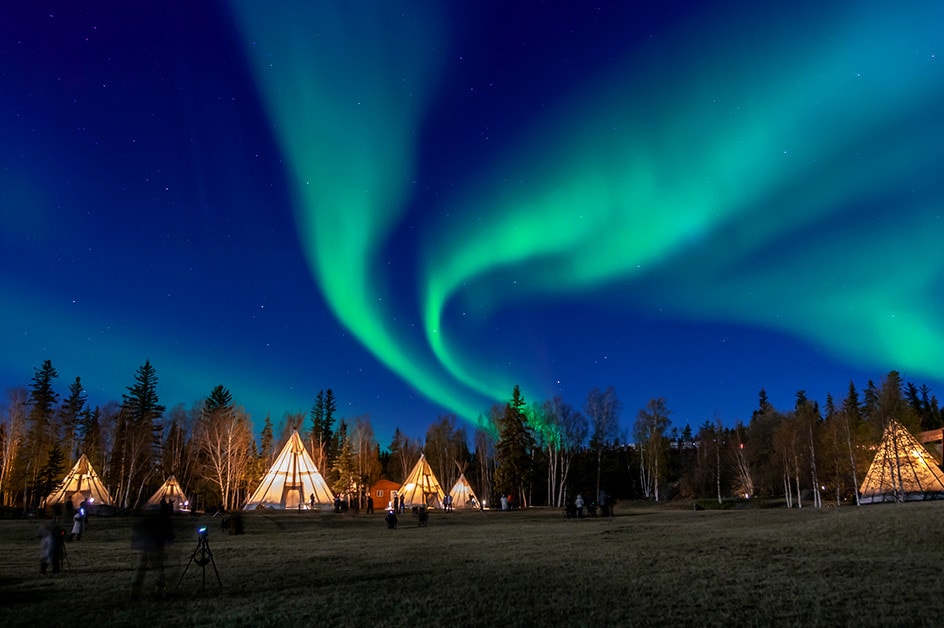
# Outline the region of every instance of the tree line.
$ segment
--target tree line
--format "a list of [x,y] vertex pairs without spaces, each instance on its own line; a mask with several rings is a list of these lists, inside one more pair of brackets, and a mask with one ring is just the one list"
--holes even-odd
[[772,407],[763,389],[750,421],[725,428],[719,418],[705,421],[698,429],[672,427],[667,400],[655,397],[638,411],[629,433],[622,427],[622,405],[613,387],[590,390],[582,408],[575,408],[559,397],[529,404],[517,385],[506,403],[494,405],[471,427],[451,415],[439,416],[420,440],[395,429],[391,442],[383,449],[377,441],[369,416],[337,417],[337,401],[331,389],[318,391],[309,412],[286,414],[277,427],[268,415],[258,436],[248,415],[222,384],[189,408],[180,403],[169,410],[159,401],[157,370],[146,360],[119,401],[91,408],[79,376],[62,397],[54,387],[59,374],[48,359],[37,368],[28,387],[11,389],[0,419],[0,505],[37,509],[81,454],[86,454],[121,509],[136,509],[171,474],[205,507],[240,508],[296,428],[317,465],[334,492],[363,502],[370,486],[383,477],[401,483],[423,452],[446,492],[463,472],[487,505],[506,495],[515,506],[563,506],[581,492],[590,503],[603,492],[618,499],[784,498],[788,506],[823,506],[823,499],[856,503],[858,488],[888,419],[896,418],[913,432],[944,426],[938,402],[928,387],[905,384],[894,370],[878,386],[870,381],[861,396],[853,382],[839,405],[828,394],[824,408],[798,390],[794,407],[786,412]]

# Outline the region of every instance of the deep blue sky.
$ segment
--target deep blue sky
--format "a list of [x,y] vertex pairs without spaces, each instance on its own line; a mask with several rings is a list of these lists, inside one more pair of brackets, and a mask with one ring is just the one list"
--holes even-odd
[[891,10],[878,3],[799,3],[785,12],[748,3],[617,3],[556,5],[489,3],[281,3],[79,3],[12,2],[1,9],[0,55],[0,386],[25,386],[45,358],[60,371],[59,391],[80,375],[94,404],[119,399],[146,358],[157,368],[163,404],[191,404],[222,383],[257,422],[310,408],[318,389],[334,389],[342,416],[369,415],[384,445],[396,426],[417,437],[441,414],[455,412],[470,421],[520,384],[528,402],[561,394],[578,409],[592,387],[614,386],[622,402],[625,428],[651,397],[665,397],[676,425],[749,419],[762,386],[778,408],[789,409],[799,389],[820,402],[897,368],[907,380],[944,390],[941,234],[944,78],[940,66],[943,14],[934,2]]

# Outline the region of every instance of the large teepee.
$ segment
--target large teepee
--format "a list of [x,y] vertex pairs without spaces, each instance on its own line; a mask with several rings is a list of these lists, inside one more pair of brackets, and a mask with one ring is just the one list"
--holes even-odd
[[93,504],[113,505],[112,498],[92,466],[86,455],[82,454],[71,470],[65,477],[61,484],[46,498],[45,505],[49,506],[70,501],[74,507],[78,508],[83,500]]
[[481,505],[470,484],[462,472],[456,483],[449,492],[452,499],[452,505],[453,509],[463,509],[467,508],[472,509],[480,509]]
[[897,502],[931,499],[944,499],[944,474],[931,454],[897,420],[891,420],[885,429],[883,437],[871,466],[861,486],[860,495],[860,503]]
[[159,509],[162,498],[171,503],[175,512],[186,511],[190,511],[190,503],[188,498],[174,475],[170,475],[164,483],[150,498],[146,503],[144,509]]
[[310,496],[314,495],[315,504],[333,504],[334,496],[303,444],[297,430],[295,430],[283,449],[250,498],[244,509],[253,510],[261,507],[281,509],[308,509],[310,502]]
[[424,504],[430,507],[442,508],[442,502],[445,495],[439,482],[426,459],[423,453],[420,458],[400,488],[398,494],[405,507],[419,506]]

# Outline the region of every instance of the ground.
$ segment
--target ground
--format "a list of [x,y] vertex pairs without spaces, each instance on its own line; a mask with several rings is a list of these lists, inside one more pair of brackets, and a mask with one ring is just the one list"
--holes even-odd
[[[148,573],[141,600],[132,600],[131,587],[137,556],[131,545],[131,518],[92,518],[81,541],[67,544],[67,560],[62,574],[39,575],[39,521],[0,519],[0,621],[5,625],[61,625],[92,621],[109,625],[174,624],[199,625],[333,624],[340,625],[523,625],[938,624],[944,613],[944,598],[937,589],[944,549],[944,502],[817,509],[754,508],[719,511],[641,504],[621,504],[612,518],[566,520],[556,508],[513,512],[432,512],[428,527],[419,527],[410,515],[403,516],[397,530],[387,530],[382,515],[325,512],[247,513],[244,536],[224,534],[218,517],[175,518],[176,540],[168,549],[166,591],[156,592],[156,574]],[[215,562],[202,567],[190,562],[204,525]]]

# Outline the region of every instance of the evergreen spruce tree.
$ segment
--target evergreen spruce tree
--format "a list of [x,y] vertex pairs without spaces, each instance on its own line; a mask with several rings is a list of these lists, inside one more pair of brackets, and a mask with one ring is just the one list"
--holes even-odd
[[76,377],[74,382],[69,386],[69,395],[64,401],[60,411],[62,430],[62,441],[65,446],[65,454],[68,462],[73,463],[78,457],[77,449],[80,444],[80,428],[87,399],[87,395],[81,382],[80,377]]
[[259,455],[263,459],[266,470],[271,465],[272,461],[274,442],[273,425],[270,417],[267,413],[262,432],[262,437]]
[[527,507],[526,498],[531,479],[531,470],[532,452],[535,446],[533,432],[524,413],[525,403],[518,385],[515,385],[510,403],[506,404],[504,411],[498,422],[499,437],[496,447],[496,467],[494,481],[499,494],[512,496],[522,506]]
[[330,388],[326,390],[323,400],[323,408],[322,441],[330,446],[325,453],[326,458],[325,465],[331,465],[334,457],[341,449],[333,447],[334,439],[333,427],[335,423],[335,414],[337,407],[337,403],[333,392]]
[[[39,472],[48,459],[52,445],[58,441],[59,436],[57,427],[54,423],[54,409],[59,397],[53,388],[53,382],[59,375],[50,360],[45,360],[40,368],[36,369],[30,385],[28,427],[25,453],[27,457],[25,466],[27,483],[35,487]],[[42,497],[34,491],[28,500],[30,505],[36,506]]]
[[310,411],[312,426],[310,434],[311,453],[316,466],[322,472],[332,468],[334,455],[336,451],[335,446],[336,440],[333,432],[334,416],[336,409],[336,402],[332,389],[320,390]]
[[35,491],[41,500],[45,499],[59,484],[63,479],[65,468],[65,456],[61,448],[58,443],[54,443],[51,447],[45,464],[40,468],[35,485]]
[[331,478],[329,483],[336,494],[348,492],[352,487],[356,479],[353,451],[347,432],[347,423],[342,419],[334,440],[333,447],[336,452],[331,469]]
[[77,432],[77,440],[79,444],[79,449],[81,453],[85,453],[89,460],[93,462],[94,467],[104,469],[101,447],[101,439],[99,418],[101,414],[100,408],[97,405],[94,409],[86,406],[80,416]]
[[[123,507],[132,507],[140,501],[147,482],[160,465],[160,450],[162,443],[162,419],[165,409],[159,402],[159,397],[156,389],[158,381],[155,368],[147,361],[135,372],[135,384],[127,388],[128,392],[123,397],[119,429],[122,433],[122,442],[116,444],[116,449],[121,446],[122,487],[121,498]],[[137,492],[132,501],[132,491],[136,487]]]
[[211,413],[219,411],[230,411],[233,407],[232,395],[229,390],[221,385],[217,385],[212,390],[210,394],[204,403],[204,413]]

